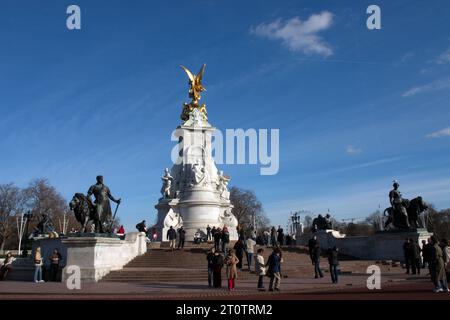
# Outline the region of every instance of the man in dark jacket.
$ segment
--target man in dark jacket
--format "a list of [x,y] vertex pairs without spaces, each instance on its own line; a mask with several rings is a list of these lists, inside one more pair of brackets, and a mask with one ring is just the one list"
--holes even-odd
[[213,265],[215,249],[213,247],[207,254],[206,258],[208,263],[208,286],[211,288],[213,285],[213,271],[214,273]]
[[278,248],[274,248],[274,249],[271,255],[270,255],[266,264],[267,269],[267,273],[270,278],[269,291],[275,291],[273,290],[279,291],[280,289],[281,275],[281,261],[282,263],[281,254],[281,250]]
[[337,268],[339,264],[338,257],[338,250],[336,246],[333,246],[335,247],[329,249],[328,252],[328,258],[330,269],[330,273],[333,285],[338,283],[338,272]]
[[210,226],[208,224],[206,229],[207,233],[206,235],[207,237],[207,241],[210,241],[212,238],[211,230],[212,230]]
[[178,249],[180,249],[180,246],[182,250],[184,247],[185,239],[185,235],[186,231],[184,230],[182,226],[178,229],[179,240],[178,241]]
[[[222,237],[221,233],[221,229],[220,228],[216,228],[213,235],[214,241],[214,247],[216,251],[220,250],[220,242]],[[213,229],[214,231],[214,228]]]
[[318,241],[316,241],[316,243],[313,249],[313,263],[315,267],[315,278],[323,278],[323,274],[320,268],[320,263],[321,249],[320,245]]
[[177,234],[175,230],[171,225],[168,231],[167,232],[167,236],[166,234],[168,241],[169,239],[170,248],[173,252],[175,246],[176,238]]
[[317,236],[314,235],[308,242],[308,248],[309,254],[311,261],[311,262],[314,266],[314,256],[313,258],[314,249],[317,244]]
[[403,245],[403,249],[405,265],[406,269],[406,274],[410,274],[410,270],[412,266],[413,253],[414,251],[409,239],[406,239]]
[[216,288],[220,288],[222,284],[221,273],[222,268],[224,264],[224,259],[220,251],[216,250],[212,259],[213,275],[213,287]]

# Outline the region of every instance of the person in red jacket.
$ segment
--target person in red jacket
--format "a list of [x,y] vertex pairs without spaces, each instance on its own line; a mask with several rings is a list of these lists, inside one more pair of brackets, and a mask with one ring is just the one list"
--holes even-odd
[[117,233],[117,234],[121,239],[124,238],[125,233],[125,229],[124,229],[123,225],[121,225]]

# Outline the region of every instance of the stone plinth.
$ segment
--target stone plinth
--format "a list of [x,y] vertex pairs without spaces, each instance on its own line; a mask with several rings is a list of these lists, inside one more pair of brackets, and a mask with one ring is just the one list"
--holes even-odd
[[95,282],[99,280],[111,271],[122,269],[124,265],[137,256],[144,254],[147,250],[144,233],[135,233],[127,233],[124,241],[118,238],[102,237],[71,237],[62,239],[62,243],[67,247],[67,258],[66,267],[63,271],[63,282],[71,275],[66,273],[67,266],[75,265],[81,268],[81,281]]
[[325,250],[336,245],[338,247],[341,253],[355,258],[367,260],[389,260],[404,261],[403,245],[405,239],[410,238],[422,245],[421,240],[426,240],[433,234],[424,229],[411,229],[409,230],[404,230],[386,231],[378,232],[373,235],[367,236],[353,236],[340,238],[331,232],[321,231],[316,232],[316,234],[322,249]]

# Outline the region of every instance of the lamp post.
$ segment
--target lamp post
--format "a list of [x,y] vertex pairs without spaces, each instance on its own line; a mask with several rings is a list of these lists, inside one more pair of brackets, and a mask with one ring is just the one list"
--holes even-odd
[[32,215],[30,211],[28,211],[25,215],[22,211],[22,213],[20,217],[20,221],[16,215],[16,219],[18,234],[19,241],[18,248],[18,253],[19,257],[21,255],[21,251],[22,241],[25,229],[25,225],[27,228],[26,228],[28,231],[28,222],[32,217]]

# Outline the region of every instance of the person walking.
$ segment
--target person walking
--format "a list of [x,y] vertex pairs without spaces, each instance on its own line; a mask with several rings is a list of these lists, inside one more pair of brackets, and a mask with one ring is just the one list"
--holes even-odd
[[12,256],[11,252],[8,251],[6,254],[5,260],[3,262],[0,268],[0,281],[4,281],[6,278],[8,273],[11,272],[12,268],[12,264],[14,260],[13,256]]
[[257,289],[263,291],[265,290],[263,280],[266,273],[266,269],[264,261],[263,252],[264,250],[261,248],[257,250],[257,253],[255,261],[255,272],[256,272],[258,276],[258,280]]
[[320,263],[321,249],[320,245],[318,241],[316,241],[316,243],[313,249],[313,255],[312,255],[314,267],[315,267],[315,278],[323,278],[323,274],[320,267]]
[[175,230],[171,225],[168,231],[166,236],[169,241],[169,245],[171,250],[173,251],[175,247],[176,239],[177,235]]
[[214,255],[212,259],[213,273],[213,287],[216,288],[220,288],[222,285],[222,270],[224,263],[224,259],[220,251],[215,249],[214,254]]
[[254,251],[254,247],[256,244],[256,243],[251,237],[247,237],[245,244],[246,246],[247,260],[248,266],[248,270],[251,271],[251,267],[253,260]]
[[178,249],[184,249],[185,240],[185,236],[186,232],[183,228],[183,226],[181,226],[178,230],[179,239],[178,240]]
[[432,247],[430,260],[431,270],[431,280],[434,285],[434,292],[449,292],[446,275],[444,259],[442,250],[435,236],[431,236],[431,241]]
[[208,253],[206,257],[208,264],[207,266],[208,270],[208,285],[210,288],[213,287],[213,281],[214,263],[214,256],[215,250],[213,247]]
[[280,291],[281,275],[281,267],[282,257],[280,248],[276,247],[270,255],[266,264],[267,270],[267,272],[270,278],[269,291]]
[[34,256],[34,261],[35,269],[34,278],[34,282],[37,283],[44,282],[44,280],[42,278],[42,270],[43,260],[41,252],[41,246],[37,247]]
[[62,257],[58,250],[59,249],[54,249],[52,255],[49,257],[50,261],[50,281],[56,282],[57,281],[60,264]]
[[212,230],[210,226],[208,224],[206,229],[207,233],[207,241],[213,240],[212,239],[211,230]]
[[337,284],[338,282],[338,268],[339,264],[338,257],[338,249],[335,245],[334,247],[329,249],[328,252],[328,258],[330,270],[331,279],[333,284]]
[[235,251],[232,249],[230,249],[225,261],[227,266],[228,290],[229,289],[230,291],[235,289],[236,281],[238,275],[237,270],[237,265],[239,261],[238,257],[235,255]]

